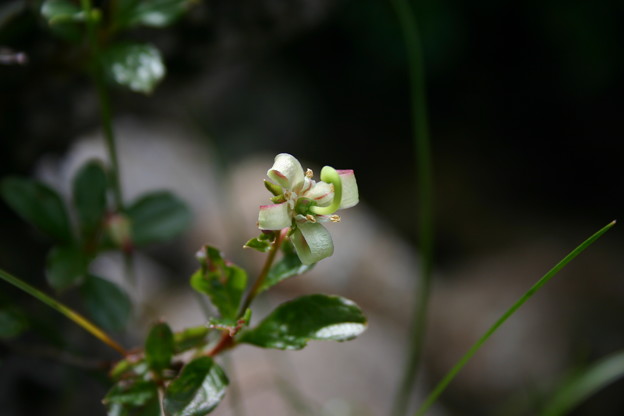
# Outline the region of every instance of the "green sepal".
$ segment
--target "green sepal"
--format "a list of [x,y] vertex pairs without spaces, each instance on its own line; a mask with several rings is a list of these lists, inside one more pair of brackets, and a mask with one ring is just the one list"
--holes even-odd
[[184,367],[178,377],[167,386],[164,397],[163,405],[166,416],[202,416],[211,412],[224,397],[226,388],[229,382],[223,370],[209,357],[204,356],[193,360]]
[[283,195],[283,190],[281,186],[266,180],[264,180],[264,182],[265,188],[275,196],[277,197],[278,196]]
[[316,294],[301,297],[279,306],[256,327],[242,332],[237,339],[238,342],[253,344],[260,347],[293,350],[304,348],[309,340],[327,340],[344,341],[352,339],[360,334],[366,329],[367,321],[359,307],[351,301],[342,297]]
[[303,265],[295,251],[291,242],[287,240],[282,245],[283,257],[275,264],[271,268],[268,273],[266,278],[261,286],[260,285],[259,293],[264,291],[284,280],[294,276],[300,275],[310,270],[314,267],[315,263],[310,265]]
[[235,319],[237,314],[240,303],[247,284],[247,275],[244,269],[231,264],[226,264],[220,253],[216,248],[209,246],[204,246],[198,255],[202,266],[191,278],[191,286],[200,293],[208,295],[212,302],[219,312],[222,318]]
[[174,336],[168,324],[164,322],[159,322],[152,327],[145,342],[145,355],[146,361],[151,369],[157,373],[161,372],[169,366],[175,350],[174,340]]
[[3,180],[0,186],[0,191],[4,200],[17,214],[43,232],[61,243],[71,243],[73,239],[68,215],[64,204],[59,194],[47,185],[32,179],[15,177],[10,177]]

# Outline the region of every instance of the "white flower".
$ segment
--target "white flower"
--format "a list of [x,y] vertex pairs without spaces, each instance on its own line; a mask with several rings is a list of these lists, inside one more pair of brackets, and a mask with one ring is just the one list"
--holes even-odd
[[258,221],[258,227],[263,230],[280,230],[291,226],[292,233],[291,239],[302,264],[309,265],[333,254],[333,244],[330,234],[321,223],[329,221],[340,222],[340,216],[333,214],[339,209],[349,208],[358,204],[359,198],[357,185],[353,170],[337,170],[326,165],[321,172],[321,181],[316,182],[312,179],[313,173],[309,168],[305,173],[298,160],[289,154],[283,153],[276,156],[273,166],[266,174],[273,182],[264,181],[266,186],[275,196],[271,199],[275,204],[261,206]]

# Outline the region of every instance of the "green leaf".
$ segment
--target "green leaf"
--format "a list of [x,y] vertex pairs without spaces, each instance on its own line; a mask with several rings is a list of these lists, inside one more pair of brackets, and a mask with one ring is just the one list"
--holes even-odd
[[294,250],[292,243],[288,241],[282,245],[283,256],[281,260],[276,263],[269,271],[266,278],[260,288],[258,293],[262,292],[282,281],[288,278],[302,274],[312,269],[315,264],[307,265],[302,264],[299,257]]
[[52,32],[61,37],[70,41],[78,41],[84,36],[84,28],[80,26],[85,19],[85,15],[81,7],[77,4],[68,0],[47,0],[43,2],[40,10],[42,17],[47,20]]
[[367,321],[359,307],[349,300],[338,296],[318,295],[319,294],[301,297],[281,305],[276,309],[256,327],[241,334],[238,341],[266,348],[287,349],[300,349],[306,346],[309,340],[328,340],[343,341],[353,339],[366,329]]
[[164,398],[164,408],[166,416],[202,416],[211,412],[223,398],[228,383],[228,379],[222,369],[209,357],[200,357],[190,362],[183,368],[179,377],[171,382],[166,390]]
[[9,306],[0,307],[0,339],[10,339],[19,336],[28,326],[27,320],[23,314],[15,308]]
[[605,387],[619,379],[624,377],[624,351],[620,351],[602,359],[591,366],[573,375],[551,396],[550,402],[542,413],[542,416],[559,416],[566,415],[581,403]]
[[107,208],[107,175],[102,163],[96,160],[93,160],[86,163],[77,173],[73,181],[73,200],[82,234],[87,239],[92,237],[95,232],[102,226]]
[[170,25],[183,15],[190,5],[191,1],[187,0],[122,0],[120,3],[120,10],[119,14],[120,26],[129,27],[140,25],[159,28]]
[[118,331],[124,328],[131,314],[131,301],[122,289],[113,283],[105,279],[92,275],[88,275],[86,280],[81,289],[87,309],[95,322],[106,329]]
[[116,83],[122,86],[126,87],[135,92],[150,94],[165,75],[165,66],[162,60],[161,54],[157,48],[149,44],[127,43],[120,43],[112,46],[102,53],[102,62],[105,70]]
[[169,325],[164,322],[161,322],[154,325],[150,331],[146,340],[145,349],[146,360],[151,369],[159,373],[169,366],[174,352],[174,337]]
[[77,246],[57,246],[52,248],[48,255],[47,259],[46,274],[47,280],[51,287],[57,290],[63,290],[79,283],[87,272],[88,260],[82,251]]
[[247,284],[247,275],[244,269],[237,266],[228,264],[223,260],[220,253],[215,247],[205,246],[201,252],[203,256],[201,269],[196,272],[191,278],[191,286],[200,293],[208,295],[214,305],[218,310],[222,318],[231,319],[236,319],[240,303]]
[[160,416],[160,407],[157,386],[154,381],[134,380],[121,380],[112,387],[104,398],[103,402],[107,408],[109,416]]
[[181,331],[174,334],[174,353],[177,354],[202,345],[205,343],[206,337],[210,331],[206,326],[200,326],[198,327],[187,328]]
[[209,319],[207,326],[211,329],[216,329],[229,332],[230,336],[236,335],[243,327],[248,326],[251,319],[251,309],[248,308],[242,317],[238,319],[226,318],[213,318]]
[[191,220],[191,216],[190,211],[186,205],[172,193],[165,191],[151,193],[144,195],[128,207],[127,214],[131,221],[133,239],[133,243],[138,246],[142,246],[147,244],[166,241],[171,239],[181,233],[189,224]]
[[64,205],[58,193],[46,185],[37,181],[25,178],[11,177],[3,180],[0,189],[2,196],[8,205],[15,211],[25,220],[29,222],[43,232],[63,243],[68,243],[72,241],[72,235],[68,216]]
[[272,242],[267,240],[256,237],[251,239],[245,243],[244,248],[251,248],[261,252],[268,252],[272,246]]

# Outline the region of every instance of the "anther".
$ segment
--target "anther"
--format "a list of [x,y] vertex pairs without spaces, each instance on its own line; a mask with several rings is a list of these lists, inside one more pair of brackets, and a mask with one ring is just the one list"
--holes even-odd
[[313,176],[313,172],[312,170],[308,168],[305,173],[305,177],[309,178],[310,180]]
[[311,214],[307,214],[306,217],[307,221],[308,221],[312,223],[316,223],[317,221],[315,217]]
[[341,219],[339,215],[331,215],[330,217],[330,221],[334,223],[337,223],[341,221]]

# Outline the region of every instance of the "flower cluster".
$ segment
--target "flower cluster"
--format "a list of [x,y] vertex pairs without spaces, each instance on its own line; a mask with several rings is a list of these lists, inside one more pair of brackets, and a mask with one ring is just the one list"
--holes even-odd
[[329,233],[322,223],[327,222],[340,222],[340,217],[334,213],[338,210],[355,206],[359,200],[357,185],[353,170],[336,170],[328,165],[323,168],[318,182],[312,179],[314,173],[309,169],[304,171],[299,161],[290,154],[283,153],[276,156],[274,164],[266,174],[273,182],[265,181],[265,186],[274,196],[272,205],[265,205],[260,207],[258,226],[261,230],[281,230],[290,226],[291,239],[301,262],[307,266],[333,254],[333,243]]

